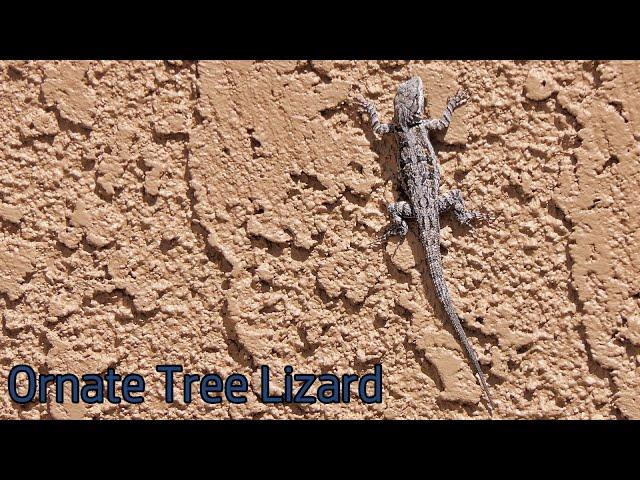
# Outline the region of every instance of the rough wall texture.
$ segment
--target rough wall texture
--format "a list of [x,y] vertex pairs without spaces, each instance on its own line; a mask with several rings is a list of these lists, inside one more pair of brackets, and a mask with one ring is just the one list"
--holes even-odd
[[[383,119],[390,119],[395,87],[413,73],[423,77],[431,115],[439,115],[448,97],[461,85],[472,93],[472,101],[456,113],[450,129],[436,145],[442,162],[444,189],[460,188],[469,206],[492,212],[498,219],[471,232],[446,219],[442,231],[445,272],[452,297],[488,376],[497,407],[496,418],[640,418],[639,208],[640,178],[640,64],[599,62],[0,62],[0,306],[3,324],[0,336],[0,418],[486,418],[478,384],[425,279],[425,260],[414,230],[403,244],[393,240],[382,250],[368,247],[387,220],[385,205],[397,195],[394,139],[374,137],[361,115],[345,101],[353,91],[374,99]],[[257,366],[266,362],[277,373],[287,364],[306,372],[363,373],[380,361],[384,370],[384,403],[268,407],[257,401],[254,380],[246,405],[163,404],[156,363],[179,363],[189,372],[242,373],[255,380]],[[143,405],[14,404],[5,393],[8,371],[17,363],[31,364],[41,372],[139,372],[149,378]]]

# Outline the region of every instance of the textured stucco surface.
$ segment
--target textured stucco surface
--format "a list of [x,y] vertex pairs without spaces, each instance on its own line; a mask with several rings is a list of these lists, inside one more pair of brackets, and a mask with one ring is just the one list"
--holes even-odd
[[[374,100],[384,121],[390,119],[395,87],[413,73],[423,77],[431,115],[439,115],[447,99],[460,85],[470,91],[472,100],[455,114],[453,125],[436,146],[442,163],[444,190],[460,187],[468,206],[493,213],[498,220],[469,232],[448,218],[443,221],[442,240],[446,281],[491,385],[498,418],[640,418],[640,277],[639,273],[640,115],[640,63],[629,62],[46,62],[0,62],[0,185],[0,418],[483,418],[488,416],[470,367],[435,301],[415,229],[403,244],[393,240],[382,250],[368,247],[387,220],[385,205],[397,196],[394,139],[377,138],[346,98],[357,91]],[[138,372],[148,379],[143,405],[13,404],[5,391],[8,371],[20,362],[46,373]],[[304,372],[364,373],[379,361],[384,367],[384,403],[371,406],[360,404],[267,407],[256,400],[257,365],[268,364],[277,374],[287,363]],[[243,373],[253,380],[247,405],[164,404],[155,364],[178,363],[190,373]]]

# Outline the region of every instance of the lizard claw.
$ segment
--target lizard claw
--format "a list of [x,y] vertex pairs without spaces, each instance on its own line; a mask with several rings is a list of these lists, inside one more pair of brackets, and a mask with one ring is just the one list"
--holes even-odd
[[398,229],[399,228],[392,225],[386,227],[383,231],[383,233],[378,236],[376,240],[372,242],[369,246],[369,248],[374,248],[386,244],[391,236],[398,235],[402,237],[406,236],[406,232],[402,228]]
[[352,102],[365,112],[368,112],[369,108],[370,102],[363,97],[359,95],[352,98]]
[[459,89],[456,93],[451,99],[452,104],[454,109],[462,106],[467,103],[470,98],[469,93],[463,89]]
[[461,223],[466,226],[472,228],[477,222],[487,223],[495,222],[496,218],[493,214],[477,211],[471,211],[462,219]]
[[472,211],[467,213],[464,217],[459,219],[460,223],[467,228],[473,233],[478,223],[491,223],[496,220],[496,217],[491,214],[476,211]]
[[385,244],[390,236],[388,232],[384,232],[384,233],[378,236],[374,241],[369,244],[368,248],[376,248]]
[[479,212],[477,219],[482,222],[491,223],[495,222],[498,218],[496,216],[490,213],[481,212],[480,214]]

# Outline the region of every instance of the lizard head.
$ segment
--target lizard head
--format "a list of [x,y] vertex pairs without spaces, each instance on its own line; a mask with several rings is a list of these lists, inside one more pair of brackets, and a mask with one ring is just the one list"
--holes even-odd
[[415,76],[406,81],[399,86],[394,101],[395,123],[402,127],[406,127],[420,119],[424,112],[424,104],[423,83],[420,77]]

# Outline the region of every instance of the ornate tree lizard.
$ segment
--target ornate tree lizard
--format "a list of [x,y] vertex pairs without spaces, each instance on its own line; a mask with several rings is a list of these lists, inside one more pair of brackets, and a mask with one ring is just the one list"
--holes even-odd
[[431,131],[440,131],[448,128],[454,110],[466,103],[469,97],[464,91],[459,91],[449,100],[441,119],[423,119],[424,105],[423,82],[419,77],[413,77],[399,86],[394,101],[394,118],[391,124],[381,123],[374,104],[362,98],[355,100],[369,115],[373,131],[378,134],[395,133],[399,148],[398,168],[400,186],[409,201],[400,201],[387,205],[391,222],[379,241],[384,242],[392,235],[406,236],[408,229],[407,219],[415,219],[418,223],[421,242],[425,250],[431,276],[438,297],[468,357],[475,369],[477,378],[485,393],[490,414],[494,408],[485,379],[476,355],[466,336],[454,307],[443,275],[442,260],[440,249],[440,214],[452,209],[458,221],[468,227],[473,220],[489,219],[487,215],[465,209],[461,193],[457,188],[442,195],[438,193],[440,182],[439,162],[429,136]]

